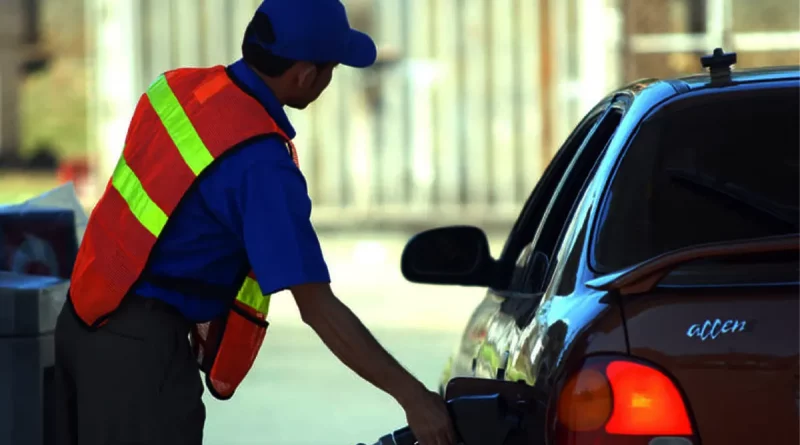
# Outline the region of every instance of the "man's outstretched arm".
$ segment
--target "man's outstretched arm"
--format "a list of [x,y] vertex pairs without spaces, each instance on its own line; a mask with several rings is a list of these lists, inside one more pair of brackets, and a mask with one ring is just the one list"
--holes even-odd
[[455,436],[450,419],[442,399],[436,394],[430,391],[398,363],[378,342],[350,309],[336,297],[327,283],[305,284],[291,287],[291,291],[294,296],[304,322],[312,328],[331,351],[346,365],[360,376],[393,397],[405,410],[410,427],[421,443],[446,445],[455,444]]
[[240,175],[242,183],[238,189],[231,190],[228,204],[238,216],[240,223],[234,217],[230,223],[231,229],[240,233],[243,244],[262,291],[268,295],[287,289],[292,291],[305,322],[312,327],[327,346],[342,362],[366,380],[388,393],[400,403],[406,413],[409,426],[423,445],[450,445],[455,443],[452,425],[442,399],[409,374],[374,338],[354,314],[331,292],[329,274],[318,239],[310,221],[311,205],[304,178],[289,157],[282,143],[274,140],[266,140],[257,145],[242,148],[228,159],[220,162],[235,161],[237,156],[248,162]]
[[361,377],[393,397],[402,405],[405,401],[404,397],[424,389],[423,385],[400,365],[377,341],[351,310],[336,297],[328,284],[305,284],[291,288],[304,322],[310,326],[337,357]]

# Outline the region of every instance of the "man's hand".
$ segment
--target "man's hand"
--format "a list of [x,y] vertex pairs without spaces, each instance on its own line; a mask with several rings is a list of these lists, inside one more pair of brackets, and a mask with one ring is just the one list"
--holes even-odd
[[455,434],[444,401],[435,393],[431,392],[420,382],[409,373],[381,346],[353,313],[335,296],[327,283],[299,285],[291,288],[303,320],[312,328],[331,351],[347,366],[363,378],[390,395],[402,406],[406,413],[409,426],[421,445],[455,445]]
[[444,400],[437,394],[423,388],[419,393],[404,401],[402,405],[406,413],[408,424],[420,445],[456,445],[456,434]]

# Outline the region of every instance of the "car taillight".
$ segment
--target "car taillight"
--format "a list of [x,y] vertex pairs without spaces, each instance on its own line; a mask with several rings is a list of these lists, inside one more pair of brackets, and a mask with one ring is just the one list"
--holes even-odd
[[591,357],[582,367],[568,377],[561,388],[553,409],[556,445],[690,445],[698,443],[684,399],[674,382],[660,370],[641,362],[617,358]]

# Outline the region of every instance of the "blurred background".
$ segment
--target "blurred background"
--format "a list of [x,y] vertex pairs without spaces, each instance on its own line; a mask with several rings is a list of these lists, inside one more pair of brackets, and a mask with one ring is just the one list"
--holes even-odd
[[[476,224],[487,230],[497,254],[518,210],[559,145],[586,111],[612,89],[639,78],[673,76],[701,71],[699,58],[719,46],[738,53],[738,68],[800,63],[800,1],[784,0],[346,0],[352,25],[373,35],[379,45],[379,63],[367,70],[338,69],[333,83],[319,102],[302,113],[290,112],[298,133],[296,141],[315,207],[313,219],[322,240],[337,292],[406,366],[433,389],[471,311],[483,295],[479,290],[412,285],[403,280],[398,267],[404,241],[417,230],[452,223]],[[175,67],[226,64],[239,58],[240,38],[259,0],[0,0],[0,204],[17,202],[67,181],[74,181],[84,207],[92,209],[120,153],[128,123],[139,96],[159,73]],[[371,440],[404,422],[401,409],[339,364],[300,320],[291,301],[285,298],[274,298],[273,326],[256,368],[233,401],[208,401],[207,443],[223,445],[267,443],[290,444],[337,444]]]

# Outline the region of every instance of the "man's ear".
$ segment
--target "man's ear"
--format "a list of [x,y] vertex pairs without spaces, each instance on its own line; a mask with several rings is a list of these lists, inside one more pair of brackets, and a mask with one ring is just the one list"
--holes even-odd
[[302,63],[302,62],[297,65],[298,70],[297,77],[297,86],[303,88],[307,88],[311,87],[314,83],[318,74],[316,67],[312,64]]

